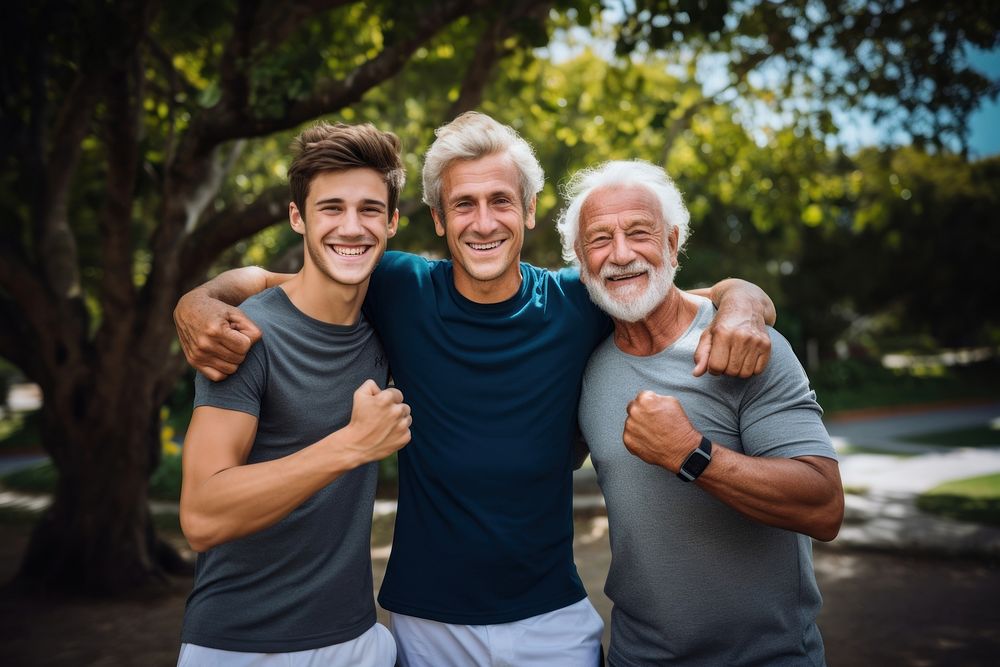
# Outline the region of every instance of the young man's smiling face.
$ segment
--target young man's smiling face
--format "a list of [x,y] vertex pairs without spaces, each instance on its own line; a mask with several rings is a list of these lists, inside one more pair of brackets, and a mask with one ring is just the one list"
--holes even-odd
[[472,300],[487,303],[505,300],[517,292],[521,281],[519,263],[525,230],[534,227],[535,201],[533,197],[528,211],[524,211],[521,195],[519,170],[507,154],[497,153],[474,160],[457,160],[445,169],[442,181],[442,204],[444,220],[437,211],[432,211],[438,235],[446,238],[453,262],[455,286],[462,295]]
[[303,236],[306,248],[305,267],[307,271],[317,271],[332,281],[344,285],[359,285],[368,279],[385,250],[388,241],[397,231],[398,211],[388,211],[388,188],[379,172],[368,168],[357,168],[341,171],[320,172],[311,180],[303,216],[294,203],[289,204],[290,223],[293,229]]

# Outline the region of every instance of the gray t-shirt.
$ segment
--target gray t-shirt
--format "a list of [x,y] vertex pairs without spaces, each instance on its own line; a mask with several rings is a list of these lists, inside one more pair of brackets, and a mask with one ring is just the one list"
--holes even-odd
[[[378,464],[372,463],[348,472],[312,496],[278,523],[254,534],[214,547],[198,556],[195,581],[185,612],[181,641],[224,650],[269,653],[307,650],[349,641],[367,631],[376,621],[370,554],[370,532]],[[241,411],[258,417],[258,427],[247,465],[285,457],[347,425],[353,407],[353,392],[369,377],[384,389],[388,370],[380,342],[364,316],[353,326],[330,325],[308,317],[295,308],[281,288],[271,288],[248,300],[242,308],[264,333],[235,374],[218,384],[197,376],[195,404]]]
[[624,448],[622,437],[627,405],[642,389],[677,397],[695,428],[714,442],[750,456],[787,457],[814,455],[836,458],[808,380],[785,339],[771,330],[772,356],[764,373],[747,380],[722,376],[692,377],[694,349],[714,313],[711,303],[703,299],[693,324],[674,344],[654,356],[638,357],[621,352],[610,337],[595,350],[584,377],[579,418],[607,504],[612,558],[605,590],[613,604],[609,666],[634,667],[663,664],[714,667],[722,665],[824,665],[823,643],[814,621],[822,603],[813,572],[810,537],[766,526],[742,516],[694,484],[685,483],[668,470],[644,462]]

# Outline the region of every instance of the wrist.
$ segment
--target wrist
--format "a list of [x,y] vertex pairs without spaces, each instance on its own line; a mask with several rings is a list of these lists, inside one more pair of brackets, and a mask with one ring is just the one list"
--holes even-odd
[[331,472],[338,475],[359,467],[368,462],[362,454],[363,449],[357,446],[358,441],[350,424],[326,437],[325,442],[329,453],[328,464]]

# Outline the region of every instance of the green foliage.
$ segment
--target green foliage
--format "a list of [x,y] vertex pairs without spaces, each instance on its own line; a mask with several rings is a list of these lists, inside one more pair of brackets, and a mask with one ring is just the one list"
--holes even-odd
[[1000,236],[994,233],[995,212],[1000,204],[1000,157],[971,163],[951,154],[933,155],[909,148],[882,152],[867,150],[842,165],[843,178],[851,186],[833,200],[843,213],[827,225],[800,228],[801,250],[792,271],[782,279],[782,292],[788,299],[784,305],[801,316],[806,337],[819,339],[824,349],[844,333],[874,354],[906,346],[922,335],[931,347],[991,345],[1000,320],[994,304],[1000,302],[1000,285],[993,274],[993,262],[1000,253]]
[[917,506],[921,511],[958,520],[985,524],[1000,527],[1000,473],[945,483],[917,497]]
[[182,477],[181,454],[164,454],[159,465],[151,477],[149,483],[149,493],[151,498],[155,499],[179,501]]
[[810,372],[811,385],[817,393],[817,399],[828,415],[841,411],[968,399],[994,398],[1000,394],[1000,376],[995,361],[967,366],[942,368],[940,373],[935,375],[920,375],[909,372],[886,369],[875,363],[846,360],[844,361],[824,361],[817,370]]
[[40,425],[41,414],[39,410],[26,413],[15,413],[0,421],[0,451],[24,450],[37,448],[40,443]]
[[938,445],[953,447],[995,447],[1000,446],[1000,429],[994,428],[988,425],[979,426],[954,430],[907,436],[902,439],[907,441],[921,444]]

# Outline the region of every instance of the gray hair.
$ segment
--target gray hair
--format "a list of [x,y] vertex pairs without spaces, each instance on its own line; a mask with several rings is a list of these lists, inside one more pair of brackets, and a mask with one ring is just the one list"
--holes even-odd
[[422,177],[423,201],[443,219],[442,192],[444,171],[454,160],[475,160],[492,154],[507,153],[518,170],[523,212],[529,210],[532,199],[544,187],[544,172],[537,159],[532,148],[514,129],[478,112],[465,112],[451,122],[438,128],[435,132],[436,138],[425,155]]
[[648,188],[660,203],[661,212],[667,231],[674,227],[678,228],[678,253],[682,250],[688,236],[690,215],[674,182],[661,167],[642,160],[610,161],[594,167],[576,172],[563,188],[563,195],[569,203],[557,220],[557,226],[562,242],[562,257],[570,264],[578,265],[577,244],[581,209],[591,193],[600,188],[638,186]]

